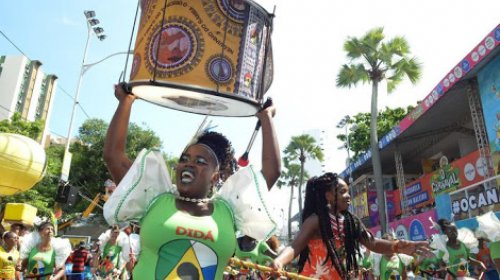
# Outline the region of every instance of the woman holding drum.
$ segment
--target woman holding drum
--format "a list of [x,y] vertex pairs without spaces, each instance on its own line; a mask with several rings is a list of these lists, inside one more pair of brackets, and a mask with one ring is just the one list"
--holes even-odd
[[263,144],[262,171],[255,170],[252,166],[242,168],[227,179],[222,187],[213,197],[208,197],[219,180],[219,174],[234,157],[233,150],[229,141],[219,133],[202,131],[183,151],[176,169],[176,186],[172,185],[163,158],[159,152],[151,151],[142,151],[133,164],[125,153],[128,124],[132,106],[136,97],[125,92],[122,86],[115,86],[115,95],[119,101],[117,109],[109,127],[104,149],[104,157],[108,168],[118,186],[103,208],[108,223],[136,220],[141,220],[141,249],[138,263],[134,270],[134,279],[175,279],[190,275],[196,279],[222,279],[224,269],[229,259],[237,251],[236,230],[259,241],[271,237],[276,225],[270,216],[266,203],[265,193],[271,188],[280,175],[280,153],[272,120],[276,110],[272,105],[256,114],[262,125]]

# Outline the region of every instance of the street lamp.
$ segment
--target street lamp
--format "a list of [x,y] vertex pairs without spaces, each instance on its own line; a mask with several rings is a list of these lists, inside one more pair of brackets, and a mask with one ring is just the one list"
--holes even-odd
[[62,169],[61,174],[61,181],[68,181],[69,173],[71,162],[71,154],[69,153],[69,149],[71,137],[72,128],[77,105],[79,104],[78,100],[83,76],[86,70],[85,63],[87,55],[88,48],[90,41],[92,33],[94,33],[97,37],[101,41],[105,39],[104,30],[102,27],[96,26],[100,23],[96,17],[95,11],[88,10],[90,11],[83,11],[86,18],[87,27],[88,31],[87,34],[87,38],[82,61],[80,75],[77,84],[74,100],[66,142]]

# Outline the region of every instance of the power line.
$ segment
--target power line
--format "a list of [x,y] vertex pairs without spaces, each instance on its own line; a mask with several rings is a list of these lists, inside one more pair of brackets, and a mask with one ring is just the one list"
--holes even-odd
[[[0,30],[0,34],[14,47],[25,57],[29,60],[32,61],[32,59],[27,56],[3,31]],[[75,100],[74,96],[70,95],[67,91],[58,84],[57,87],[59,89],[65,94],[69,97],[70,97],[73,102],[75,102]],[[90,119],[90,117],[83,107],[79,102],[78,105],[88,119]],[[5,109],[10,112],[11,111],[5,108],[6,107],[0,106],[4,109]]]
[[7,40],[22,54],[29,59],[29,58],[15,43],[7,37],[5,33],[2,33],[4,32],[0,30],[0,32],[6,40]]

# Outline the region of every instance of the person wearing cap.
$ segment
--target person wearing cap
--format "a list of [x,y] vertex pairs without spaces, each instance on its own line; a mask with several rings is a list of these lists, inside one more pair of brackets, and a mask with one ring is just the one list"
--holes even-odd
[[104,215],[109,223],[132,221],[141,221],[141,248],[139,257],[133,273],[134,279],[222,279],[224,269],[236,250],[236,231],[260,241],[269,238],[274,232],[276,225],[267,206],[266,192],[272,187],[280,175],[281,169],[280,153],[272,120],[275,113],[275,107],[271,106],[255,114],[261,123],[263,142],[262,170],[257,170],[252,166],[241,168],[226,179],[219,191],[214,190],[221,180],[221,170],[227,170],[229,164],[234,158],[234,151],[228,139],[218,132],[200,130],[180,155],[175,174],[175,185],[173,185],[161,153],[153,150],[140,152],[133,164],[125,153],[128,126],[132,105],[136,98],[133,94],[127,92],[118,84],[115,88],[115,95],[119,101],[118,107],[110,124],[104,147],[104,159],[111,174],[118,186],[104,206]]
[[69,280],[85,280],[85,265],[91,261],[92,257],[91,253],[86,249],[86,245],[84,241],[81,241],[76,249],[72,253],[67,260],[72,263],[72,268],[71,273],[69,276]]

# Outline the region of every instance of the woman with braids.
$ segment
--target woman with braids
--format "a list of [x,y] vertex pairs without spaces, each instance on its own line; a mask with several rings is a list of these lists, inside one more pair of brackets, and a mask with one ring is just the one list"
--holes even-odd
[[298,265],[300,274],[319,279],[349,279],[359,275],[360,266],[357,262],[357,257],[360,253],[360,243],[367,247],[371,251],[384,254],[386,253],[427,254],[429,250],[427,242],[416,242],[400,240],[391,241],[375,238],[363,225],[360,219],[347,210],[351,201],[348,185],[334,173],[327,173],[319,177],[313,177],[307,182],[305,200],[302,218],[302,227],[296,238],[291,245],[284,249],[274,262],[273,267],[278,270],[293,260],[296,256],[300,254]]
[[[276,110],[272,105],[256,114],[262,125],[263,145],[262,154],[262,171],[254,170],[253,166],[242,168],[224,180],[224,184],[217,192],[213,188],[221,181],[221,171],[229,176],[228,166],[234,158],[233,148],[227,138],[219,133],[200,130],[180,155],[179,162],[176,167],[175,179],[176,185],[172,184],[162,155],[156,151],[142,151],[132,164],[125,152],[128,126],[132,105],[137,97],[127,92],[119,84],[115,88],[115,95],[119,103],[109,127],[104,148],[104,158],[111,175],[118,186],[104,206],[104,215],[109,223],[140,221],[140,244],[141,248],[133,274],[133,279],[222,279],[224,270],[230,258],[238,251],[236,231],[257,240],[265,240],[271,236],[276,226],[267,207],[265,194],[273,185],[281,173],[280,156],[272,119]],[[211,198],[209,193],[215,193]]]

